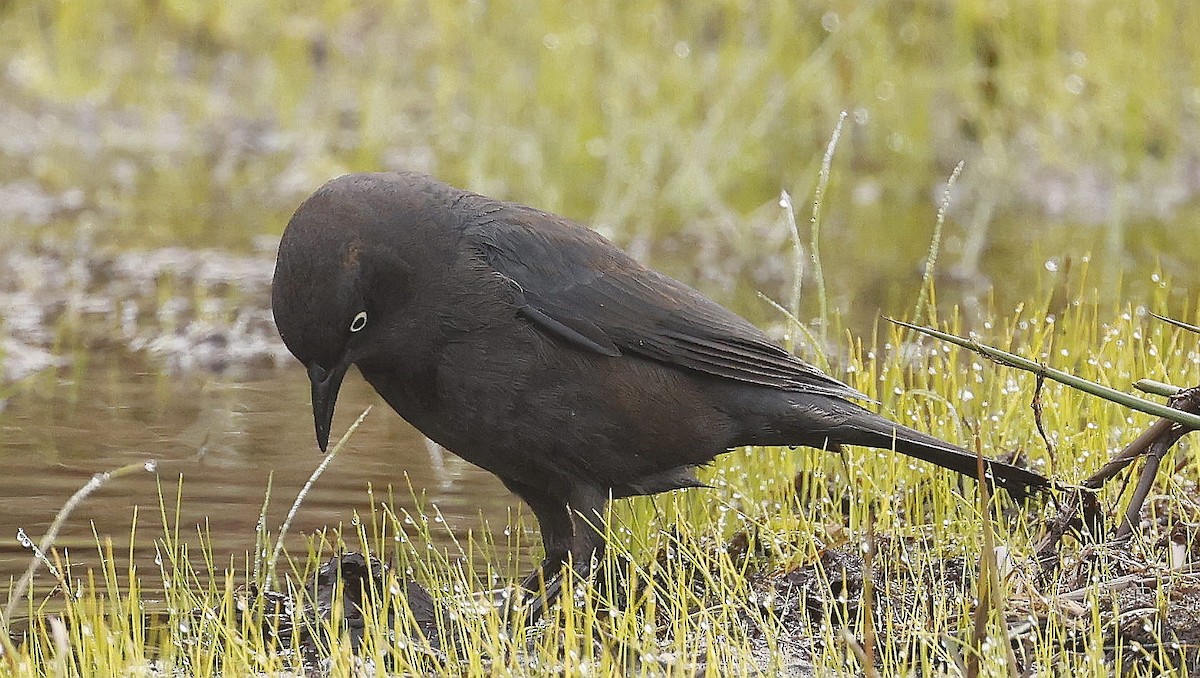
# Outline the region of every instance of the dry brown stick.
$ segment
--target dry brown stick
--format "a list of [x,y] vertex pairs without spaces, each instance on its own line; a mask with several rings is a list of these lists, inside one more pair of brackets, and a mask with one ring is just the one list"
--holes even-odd
[[1105,483],[1117,475],[1135,460],[1145,454],[1154,441],[1170,431],[1175,422],[1164,419],[1159,419],[1116,455],[1105,465],[1081,484],[1083,488],[1094,490],[1101,488]]
[[[1095,522],[1102,531],[1103,524],[1099,519],[1099,504],[1094,493],[1135,460],[1147,454],[1157,441],[1167,441],[1163,454],[1181,437],[1191,430],[1167,419],[1159,419],[1112,458],[1108,463],[1087,479],[1066,498],[1059,503],[1059,512],[1048,524],[1035,549],[1038,558],[1046,567],[1050,566],[1056,545],[1071,527],[1080,523],[1081,512],[1088,519],[1083,523]],[[1170,406],[1185,411],[1195,413],[1200,409],[1200,387],[1194,387],[1183,391],[1169,402]],[[1144,476],[1139,483],[1139,490],[1144,483],[1148,493],[1158,467],[1157,463],[1147,480]],[[1139,513],[1146,494],[1137,502],[1139,495],[1136,491],[1130,505]]]
[[1034,415],[1035,423],[1039,434],[1043,440],[1053,469],[1054,465],[1054,461],[1056,457],[1054,447],[1049,438],[1045,429],[1043,419],[1043,411],[1042,394],[1045,381],[1045,375],[1038,373],[1036,379],[1035,390],[1031,405]]
[[1057,501],[1060,510],[1047,524],[1040,539],[1034,547],[1036,557],[1046,571],[1054,569],[1057,544],[1073,525],[1083,522],[1079,520],[1080,513],[1093,516],[1099,513],[1099,505],[1094,492],[1081,487],[1072,487],[1067,490],[1069,494]]
[[1126,509],[1124,521],[1113,538],[1118,541],[1131,536],[1135,527],[1139,521],[1141,510],[1156,478],[1162,460],[1170,449],[1178,440],[1190,430],[1176,426],[1171,431],[1155,440],[1150,446],[1146,457],[1146,461],[1134,492]]
[[[1105,590],[1109,593],[1114,593],[1135,585],[1156,586],[1164,582],[1186,582],[1188,586],[1194,586],[1200,582],[1200,564],[1192,563],[1179,568],[1166,571],[1155,572],[1149,575],[1142,573],[1133,573],[1121,576],[1108,580],[1104,583]],[[1092,584],[1062,593],[1054,594],[1054,600],[1082,603],[1091,595],[1095,593],[1095,589]]]
[[863,555],[863,565],[864,569],[862,598],[863,602],[863,616],[864,622],[863,643],[865,664],[863,666],[864,675],[870,678],[878,678],[879,674],[876,665],[876,652],[877,640],[875,626],[876,622],[874,608],[874,559],[877,552],[875,533],[875,519],[874,512],[869,509],[867,519],[868,543]]
[[1180,328],[1193,332],[1200,333],[1200,327],[1178,320],[1163,316],[1150,312],[1150,315],[1160,320],[1168,323]]

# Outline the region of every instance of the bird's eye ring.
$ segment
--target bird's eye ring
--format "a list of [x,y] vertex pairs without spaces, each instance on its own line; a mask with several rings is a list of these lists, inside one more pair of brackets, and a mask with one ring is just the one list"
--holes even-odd
[[357,332],[363,329],[367,323],[367,313],[364,311],[360,311],[353,319],[349,328],[351,332]]

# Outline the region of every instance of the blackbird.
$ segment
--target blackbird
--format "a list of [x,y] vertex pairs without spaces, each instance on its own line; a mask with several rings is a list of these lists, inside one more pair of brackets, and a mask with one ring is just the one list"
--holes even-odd
[[[273,314],[283,341],[309,372],[317,445],[325,450],[340,384],[352,364],[399,415],[440,445],[492,473],[529,505],[538,520],[545,551],[543,564],[522,583],[530,591],[557,576],[566,562],[585,572],[604,547],[600,524],[608,500],[702,486],[693,470],[733,447],[752,445],[800,445],[828,449],[844,444],[890,449],[975,478],[976,454],[884,418],[850,401],[867,397],[784,350],[753,325],[686,285],[643,266],[597,233],[564,217],[462,190],[416,172],[350,174],[327,182],[299,207],[282,235],[272,287]],[[992,480],[1018,497],[1048,485],[1046,477],[996,460],[985,461]]]

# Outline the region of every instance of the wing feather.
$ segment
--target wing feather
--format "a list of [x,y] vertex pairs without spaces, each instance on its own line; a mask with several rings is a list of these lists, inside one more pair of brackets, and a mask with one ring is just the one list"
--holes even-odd
[[511,280],[519,291],[518,300],[523,315],[550,334],[588,351],[606,355],[630,354],[724,378],[788,390],[827,394],[844,398],[867,399],[862,393],[823,373],[772,342],[755,326],[684,284],[641,265],[594,231],[561,217],[515,204],[492,203],[479,212],[480,217],[466,226],[466,237],[477,246],[480,258],[497,273]]

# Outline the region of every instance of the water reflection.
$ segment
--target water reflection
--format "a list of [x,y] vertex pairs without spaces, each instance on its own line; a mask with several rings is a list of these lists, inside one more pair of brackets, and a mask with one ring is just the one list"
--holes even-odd
[[[90,496],[74,511],[57,542],[78,566],[97,563],[94,533],[112,540],[115,554],[128,554],[131,524],[137,511],[136,556],[141,573],[155,573],[153,542],[162,535],[159,501],[159,483],[171,509],[182,476],[180,533],[199,554],[198,528],[212,535],[215,564],[242,563],[254,544],[255,528],[270,478],[273,491],[266,525],[276,531],[298,491],[322,458],[315,445],[304,370],[269,370],[237,380],[194,374],[169,378],[129,355],[92,354],[80,368],[41,376],[30,388],[11,398],[0,418],[0,464],[7,470],[0,477],[0,582],[21,575],[31,556],[15,539],[19,527],[38,542],[65,501],[94,474],[153,459],[157,461],[157,473],[139,473],[115,479]],[[438,505],[452,531],[479,527],[481,516],[492,525],[506,524],[509,509],[519,504],[492,476],[437,448],[393,413],[355,373],[350,374],[340,397],[334,429],[336,438],[369,404],[377,406],[311,491],[293,522],[288,547],[303,549],[304,536],[334,525],[350,526],[354,513],[370,513],[369,484],[381,501],[391,484],[397,508],[414,508],[408,484]],[[36,579],[43,590],[53,580],[43,570]],[[152,574],[145,583],[152,595],[158,585]]]

